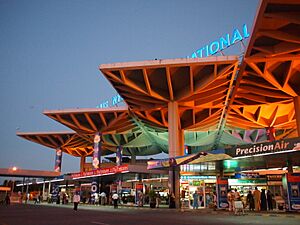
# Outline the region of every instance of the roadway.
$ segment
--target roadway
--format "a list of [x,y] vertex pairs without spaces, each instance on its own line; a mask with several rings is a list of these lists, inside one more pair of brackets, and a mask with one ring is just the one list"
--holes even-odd
[[173,209],[161,209],[139,208],[124,208],[114,209],[110,206],[87,206],[79,205],[79,211],[74,212],[71,205],[46,205],[48,204],[36,205],[29,204],[27,205],[14,204],[9,206],[0,205],[0,225],[86,225],[170,225],[226,225],[230,224],[257,225],[296,225],[300,225],[300,214],[285,214],[253,213],[242,216],[235,216],[230,213],[226,212],[206,210],[190,211],[183,212]]

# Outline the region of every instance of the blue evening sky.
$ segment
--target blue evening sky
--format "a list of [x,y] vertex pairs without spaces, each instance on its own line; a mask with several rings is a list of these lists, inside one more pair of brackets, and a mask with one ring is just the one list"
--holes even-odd
[[[55,154],[53,150],[17,137],[15,132],[69,130],[41,113],[46,109],[54,109],[94,107],[103,101],[113,96],[116,92],[98,70],[98,66],[103,63],[107,63],[185,57],[197,49],[219,38],[227,33],[231,33],[235,27],[241,29],[245,22],[251,30],[258,5],[257,0],[143,0],[71,0],[0,0],[0,101],[1,105],[0,142],[0,169],[15,166],[26,169],[53,170]],[[65,154],[63,158],[62,172],[79,171],[79,159]],[[227,50],[227,54],[241,54],[240,44]]]

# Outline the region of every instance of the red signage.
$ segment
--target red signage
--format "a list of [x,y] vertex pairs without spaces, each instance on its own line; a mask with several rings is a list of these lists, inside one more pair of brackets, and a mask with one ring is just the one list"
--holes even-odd
[[296,182],[294,183],[300,182],[300,175],[297,174],[297,176],[291,174],[287,174],[287,178],[288,182],[294,182],[292,183]]
[[125,172],[129,172],[128,165],[129,164],[123,164],[125,165],[111,167],[107,168],[100,168],[98,169],[85,172],[80,172],[71,174],[71,176],[74,180],[74,178],[94,176],[102,176],[119,173]]
[[218,178],[217,180],[217,184],[228,185],[228,179],[226,179]]

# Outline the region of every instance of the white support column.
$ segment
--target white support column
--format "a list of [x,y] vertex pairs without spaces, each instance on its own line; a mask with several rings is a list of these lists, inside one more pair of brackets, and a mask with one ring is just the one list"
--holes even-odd
[[45,179],[43,180],[44,182],[43,181],[42,194],[42,198],[41,198],[43,202],[45,199]]
[[[51,183],[49,179],[48,188],[48,194],[47,198],[50,196],[51,192]],[[50,200],[49,198],[48,201]]]
[[[171,158],[184,155],[184,139],[183,132],[179,127],[179,121],[180,117],[179,116],[178,103],[176,102],[169,102],[168,105],[168,133],[169,153],[169,157]],[[180,203],[180,168],[176,167],[171,167],[169,173],[169,181],[170,195],[174,194],[175,198],[175,207],[179,209]]]

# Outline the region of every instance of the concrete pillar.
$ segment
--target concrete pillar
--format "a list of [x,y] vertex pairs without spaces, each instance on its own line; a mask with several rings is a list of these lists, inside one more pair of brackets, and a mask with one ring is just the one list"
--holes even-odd
[[26,199],[25,197],[26,201],[25,203],[26,203],[29,201],[28,197],[29,187],[28,180],[27,178],[26,185],[27,185],[26,188]]
[[168,123],[169,141],[168,139],[169,145],[169,157],[181,156],[184,155],[184,141],[183,130],[179,130],[179,116],[178,103],[176,102],[169,102],[168,105]]
[[51,192],[51,183],[49,179],[48,188],[48,196],[46,197],[49,197]]
[[25,177],[23,177],[22,185],[23,183],[22,187],[22,191],[21,189],[22,195],[23,197],[24,189],[25,181]]
[[43,180],[44,182],[43,181],[42,193],[42,201],[46,200],[45,199],[45,179]]
[[292,174],[293,172],[293,165],[292,161],[288,155],[287,164],[287,169],[289,174]]
[[220,161],[215,163],[219,163],[219,177],[223,178],[224,176],[224,170],[223,161]]
[[85,163],[86,161],[86,157],[84,156],[83,155],[80,159],[80,172],[84,172]]
[[137,155],[133,154],[131,156],[131,164],[135,164],[136,162],[136,156]]
[[294,105],[295,113],[296,121],[298,136],[300,136],[300,96],[296,96],[295,98],[294,96]]
[[[171,158],[184,155],[184,132],[179,127],[179,116],[178,103],[176,102],[169,102],[168,105],[168,133],[169,153],[169,157]],[[169,176],[169,181],[170,195],[174,194],[175,198],[175,204],[176,208],[179,208],[180,204],[180,168],[178,167],[170,167]]]
[[56,172],[61,172],[62,158],[62,150],[60,149],[56,149],[55,165],[54,170]]

